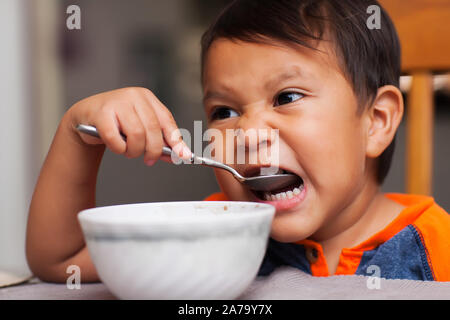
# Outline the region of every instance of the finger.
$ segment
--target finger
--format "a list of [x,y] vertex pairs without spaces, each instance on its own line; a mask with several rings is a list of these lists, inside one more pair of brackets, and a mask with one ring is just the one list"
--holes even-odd
[[154,112],[156,115],[160,124],[164,139],[167,143],[172,149],[178,157],[185,159],[189,159],[193,153],[190,149],[182,139],[182,136],[177,124],[171,113],[154,94],[147,90],[145,95],[147,100],[153,108]]
[[162,155],[160,158],[160,160],[165,162],[173,164],[172,157],[167,155]]
[[136,111],[140,118],[145,129],[146,137],[146,141],[144,159],[145,163],[149,165],[153,164],[161,157],[162,151],[163,146],[165,145],[161,129],[160,123],[154,111],[152,106],[148,105],[148,102],[144,100],[139,100],[136,105]]
[[104,108],[100,114],[97,121],[93,121],[93,125],[96,127],[101,139],[108,149],[117,154],[125,154],[127,146],[125,142],[120,134],[119,125],[114,112],[113,108]]
[[140,156],[144,153],[145,149],[146,141],[146,136],[145,129],[138,115],[134,106],[129,107],[125,107],[121,107],[116,109],[115,111],[121,131],[126,137],[126,152],[123,154],[129,158],[135,158]]

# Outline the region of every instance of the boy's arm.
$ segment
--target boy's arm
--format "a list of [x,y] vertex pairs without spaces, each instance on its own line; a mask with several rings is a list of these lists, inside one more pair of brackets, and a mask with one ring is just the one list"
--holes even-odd
[[[46,281],[64,282],[67,277],[66,270],[69,265],[76,265],[81,268],[81,281],[95,281],[99,279],[85,246],[82,231],[77,219],[77,212],[95,206],[95,193],[97,173],[106,145],[113,152],[131,158],[135,158],[144,155],[144,160],[147,165],[152,165],[161,157],[162,147],[167,143],[175,153],[187,159],[191,156],[191,152],[181,138],[181,134],[170,112],[147,88],[123,88],[99,94],[82,100],[70,108],[61,121],[40,174],[31,203],[27,228],[26,251],[29,266],[35,275]],[[102,139],[96,138],[78,133],[75,129],[76,124],[90,124],[96,126]],[[121,131],[127,136],[126,143],[121,136]]]
[[76,265],[80,267],[82,281],[99,281],[98,276],[86,248],[80,226],[77,219],[77,213],[81,210],[95,206],[95,193],[97,172],[105,149],[104,144],[90,145],[84,143],[72,127],[70,110],[61,121],[40,174],[31,203],[27,228],[26,251],[29,266],[33,273],[40,278],[47,281],[64,282],[68,276],[66,270],[69,265]]

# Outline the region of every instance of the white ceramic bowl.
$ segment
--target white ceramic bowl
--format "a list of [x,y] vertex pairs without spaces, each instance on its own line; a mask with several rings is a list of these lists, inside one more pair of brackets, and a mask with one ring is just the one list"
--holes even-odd
[[238,297],[254,279],[264,257],[275,208],[271,205],[246,202],[203,201],[205,202],[173,202],[134,204],[95,208],[82,211],[78,216],[85,238],[89,252],[100,278],[113,294],[122,299],[232,299]]

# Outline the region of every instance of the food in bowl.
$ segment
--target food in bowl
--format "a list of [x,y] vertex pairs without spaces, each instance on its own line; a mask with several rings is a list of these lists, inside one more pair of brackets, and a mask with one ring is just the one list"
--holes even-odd
[[197,202],[168,202],[133,204],[94,208],[85,210],[79,213],[78,218],[82,228],[89,252],[100,278],[113,294],[122,299],[233,299],[238,297],[254,279],[264,257],[275,208],[270,205],[251,202],[219,201]]

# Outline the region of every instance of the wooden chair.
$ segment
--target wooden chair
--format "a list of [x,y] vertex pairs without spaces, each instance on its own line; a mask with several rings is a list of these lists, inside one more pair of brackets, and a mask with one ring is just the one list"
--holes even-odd
[[380,4],[384,7],[394,22],[398,32],[402,47],[402,70],[404,74],[408,74],[412,76],[411,88],[408,94],[407,115],[406,150],[406,192],[410,193],[432,195],[433,134],[433,118],[434,114],[433,97],[433,85],[432,78],[434,73],[450,71],[450,0],[380,0]]

